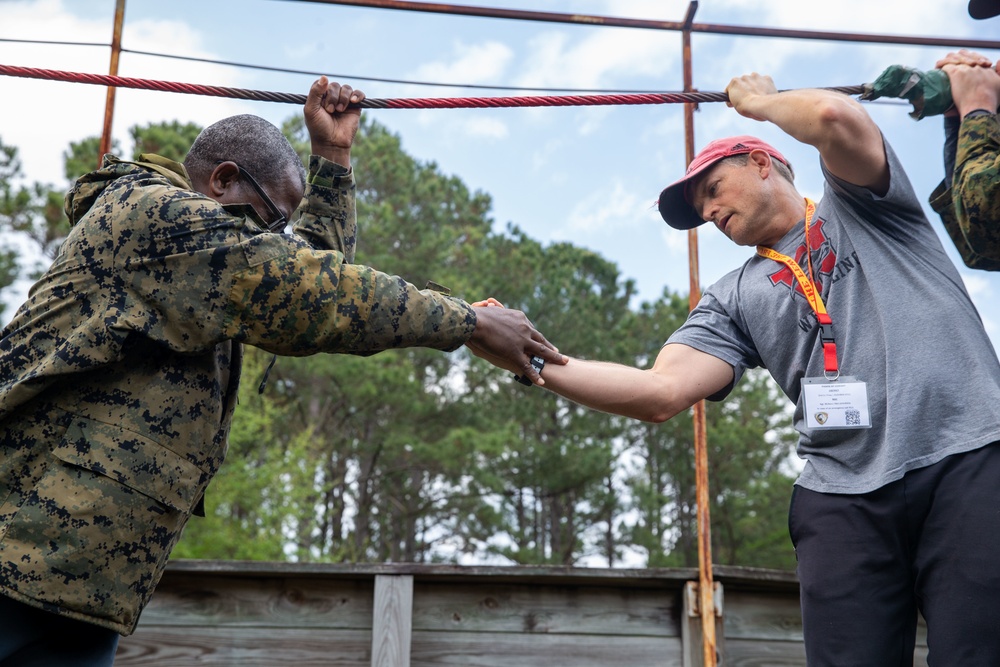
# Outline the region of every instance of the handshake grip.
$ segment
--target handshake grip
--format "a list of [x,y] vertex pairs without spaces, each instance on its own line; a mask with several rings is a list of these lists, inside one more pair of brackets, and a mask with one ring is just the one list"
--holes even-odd
[[469,304],[473,307],[497,307],[504,308],[505,306],[499,301],[492,297],[488,297],[487,299],[474,302],[474,303]]
[[[504,305],[493,297],[489,297],[486,299],[474,302],[470,304],[473,307],[496,307],[505,308]],[[546,363],[542,357],[536,355],[531,357],[530,362],[533,367],[540,375]],[[518,382],[527,386],[532,386],[533,382],[526,376],[514,374],[513,378]]]

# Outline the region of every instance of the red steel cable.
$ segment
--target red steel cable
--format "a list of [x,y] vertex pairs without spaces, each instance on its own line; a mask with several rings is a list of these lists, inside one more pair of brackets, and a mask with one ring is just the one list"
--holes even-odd
[[[689,92],[685,93],[659,93],[557,96],[430,98],[401,98],[387,99],[367,98],[360,103],[361,108],[386,109],[417,109],[568,106],[613,105],[633,105],[713,102],[728,101],[726,93]],[[13,66],[0,64],[0,75],[159,91],[262,101],[304,104],[307,95],[263,91],[95,74]],[[864,85],[826,88],[850,95],[863,93]]]

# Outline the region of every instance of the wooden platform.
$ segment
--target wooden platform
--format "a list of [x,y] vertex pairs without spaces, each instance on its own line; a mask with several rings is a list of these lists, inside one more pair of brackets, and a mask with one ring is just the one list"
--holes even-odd
[[[455,666],[470,667],[606,667],[694,667],[703,663],[696,603],[697,571],[681,569],[645,569],[639,570],[539,567],[466,567],[443,565],[332,565],[213,561],[177,561],[170,564],[134,635],[121,640],[115,667],[147,666],[178,667],[196,665],[266,667],[281,665],[355,667]],[[739,667],[805,666],[796,580],[793,573],[719,566],[715,571],[721,614],[717,628],[720,666]],[[926,665],[926,648],[921,631],[916,665]]]

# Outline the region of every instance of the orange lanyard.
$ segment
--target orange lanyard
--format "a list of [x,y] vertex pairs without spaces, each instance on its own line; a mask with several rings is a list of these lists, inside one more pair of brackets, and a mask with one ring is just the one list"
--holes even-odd
[[832,374],[839,375],[838,369],[836,347],[831,319],[820,294],[820,290],[813,278],[814,273],[811,258],[811,248],[809,231],[812,218],[815,212],[815,203],[807,198],[806,202],[805,225],[806,253],[809,275],[806,274],[795,260],[772,249],[764,246],[757,246],[757,252],[760,256],[774,260],[786,266],[793,274],[797,280],[810,306],[816,315],[820,326],[820,335],[824,356],[824,366],[828,376]]

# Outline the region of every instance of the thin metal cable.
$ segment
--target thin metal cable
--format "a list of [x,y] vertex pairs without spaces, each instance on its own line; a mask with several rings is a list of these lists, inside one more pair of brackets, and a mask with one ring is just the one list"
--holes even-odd
[[[337,80],[353,80],[430,87],[542,92],[607,93],[652,93],[657,91],[646,89],[615,89],[536,87],[459,83],[451,83],[365,76],[352,74],[341,74],[286,68],[207,58],[133,49],[122,47],[121,52],[160,58],[221,65],[240,68],[283,73],[316,76],[325,75]],[[48,45],[99,47],[112,47],[107,43],[60,41],[7,38],[0,37],[0,44],[5,42]]]
[[7,38],[0,38],[0,42],[5,42],[25,44],[50,45],[69,46],[103,47],[108,48],[112,45],[104,42],[89,42],[69,41],[47,40],[29,39]]

